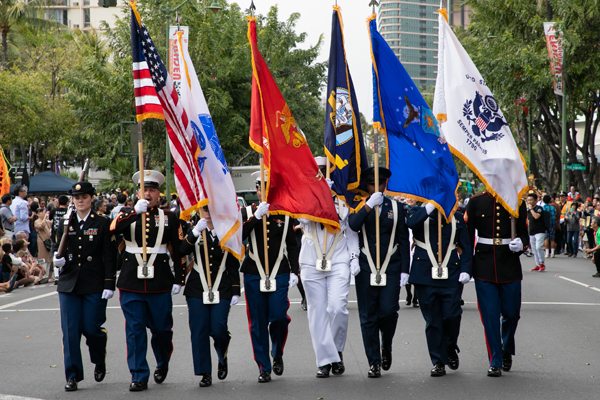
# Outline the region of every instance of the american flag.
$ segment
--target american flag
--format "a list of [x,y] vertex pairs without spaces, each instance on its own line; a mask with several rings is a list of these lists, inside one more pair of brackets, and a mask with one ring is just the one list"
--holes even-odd
[[[159,100],[156,106],[160,109],[168,131],[170,149],[175,165],[175,182],[182,210],[199,207],[207,203],[203,187],[198,163],[194,156],[198,151],[198,145],[195,138],[192,126],[190,126],[186,111],[182,106],[172,80],[154,45],[152,40],[137,11],[135,2],[128,3],[132,7],[131,23],[132,45],[134,64],[134,79],[135,72],[136,49],[133,43],[138,43],[138,54],[143,57],[148,78],[143,79],[145,88],[149,89],[143,99],[151,99],[150,89],[155,89],[154,96]],[[138,98],[136,85],[136,103]],[[138,121],[141,119],[138,110]]]
[[480,114],[476,120],[475,122],[481,131],[485,130],[489,122],[489,118],[485,115],[484,114]]

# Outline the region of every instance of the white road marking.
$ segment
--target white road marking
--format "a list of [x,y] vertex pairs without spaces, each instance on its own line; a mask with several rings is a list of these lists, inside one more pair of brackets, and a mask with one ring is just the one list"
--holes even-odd
[[593,290],[600,292],[600,288],[595,287],[578,281],[559,275],[554,275],[557,277],[564,280],[571,282],[590,289]]
[[36,300],[47,297],[52,295],[56,295],[58,293],[56,292],[51,292],[45,294],[33,297],[19,301],[0,306],[0,310],[5,310],[3,309],[14,307],[17,305]]
[[16,396],[12,395],[8,395],[0,394],[0,400],[44,400],[42,399],[28,397]]

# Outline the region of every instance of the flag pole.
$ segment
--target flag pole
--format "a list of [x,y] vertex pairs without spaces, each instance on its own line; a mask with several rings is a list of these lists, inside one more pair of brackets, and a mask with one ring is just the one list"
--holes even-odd
[[[323,245],[323,262],[325,262],[325,260],[327,249],[327,230],[328,229],[324,228]],[[330,163],[328,158],[327,157],[326,166],[326,179],[330,179]],[[317,241],[318,239],[318,234],[317,236]],[[317,232],[314,233],[317,234]],[[336,4],[337,6],[337,1]]]
[[438,266],[440,266],[441,268],[442,258],[442,215],[440,211],[438,209]]
[[214,297],[212,290],[212,281],[210,267],[209,262],[208,247],[206,234],[206,230],[202,230],[202,236],[203,242],[206,274],[208,286],[209,294],[209,300],[212,302],[214,298],[213,295]]
[[[374,165],[375,191],[378,192],[379,190],[379,142],[378,144],[379,136],[379,127],[374,127]],[[376,242],[376,266],[379,276],[380,264],[380,232],[379,209],[380,205],[376,205],[375,208]]]
[[[144,194],[145,190],[144,183],[144,173],[143,150],[142,128],[142,124],[141,120],[138,124],[138,157],[140,173],[139,180],[140,190],[139,188],[140,198],[145,199]],[[142,213],[142,219],[141,217],[142,227],[142,250],[143,268],[144,274],[147,274],[147,252],[146,229],[146,213]]]
[[[267,234],[267,217],[265,214],[262,218],[263,226],[263,242],[264,246],[265,274],[267,277],[267,283],[269,279],[269,268],[268,251],[268,247],[267,243],[268,239]],[[261,188],[262,202],[266,201],[265,190],[265,179],[264,158],[262,154],[260,156],[260,166],[261,184]]]

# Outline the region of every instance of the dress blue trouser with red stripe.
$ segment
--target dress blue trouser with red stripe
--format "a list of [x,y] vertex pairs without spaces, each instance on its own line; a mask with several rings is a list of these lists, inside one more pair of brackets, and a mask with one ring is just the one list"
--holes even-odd
[[286,314],[289,307],[288,293],[289,285],[289,272],[276,275],[276,291],[268,293],[260,291],[260,275],[244,274],[244,286],[250,332],[254,358],[260,370],[271,373],[271,363],[269,355],[269,335],[271,339],[271,352],[273,359],[279,359],[283,357],[283,351],[288,333],[288,326],[292,319]]
[[194,369],[195,376],[212,372],[210,341],[211,336],[214,341],[214,346],[220,363],[224,364],[231,336],[228,330],[228,318],[230,307],[230,299],[223,299],[217,304],[211,305],[204,304],[203,299],[189,296],[186,298],[188,306],[189,316],[189,325],[191,333],[192,352]]
[[173,335],[172,300],[171,292],[159,293],[139,293],[120,290],[120,301],[126,324],[127,358],[128,367],[132,376],[132,382],[148,382],[150,374],[149,366],[146,359],[147,345],[147,327],[152,332],[151,344],[157,363],[157,368],[168,368],[169,362],[173,348],[172,339]]
[[81,295],[70,293],[59,293],[59,298],[61,318],[61,326],[63,334],[63,347],[66,381],[74,377],[78,382],[84,379],[81,349],[81,335],[85,336],[89,350],[91,362],[95,364],[101,364],[105,362],[107,338],[107,332],[102,326],[106,319],[107,300],[101,299],[101,294],[93,294]]
[[520,317],[521,299],[521,281],[500,284],[476,279],[475,284],[476,289],[478,306],[484,329],[490,363],[490,367],[502,367],[502,349],[513,355],[515,354],[515,334]]

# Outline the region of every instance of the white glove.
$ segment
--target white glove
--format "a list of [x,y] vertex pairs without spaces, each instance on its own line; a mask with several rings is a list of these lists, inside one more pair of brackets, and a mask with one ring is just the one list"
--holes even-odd
[[428,215],[435,210],[435,206],[433,204],[429,203],[428,202],[425,206],[425,209]]
[[236,295],[233,295],[230,303],[230,306],[232,306],[236,305],[239,301],[240,296]]
[[509,249],[514,252],[518,252],[523,251],[523,244],[520,238],[516,238],[509,243]]
[[298,277],[296,274],[292,273],[290,273],[289,286],[291,288],[292,288],[297,285],[298,281]]
[[331,190],[334,183],[331,179],[327,178],[326,177],[326,181],[330,189]]
[[174,284],[172,288],[172,295],[176,295],[180,293],[182,286],[177,284]]
[[407,273],[401,273],[400,280],[400,286],[402,287],[408,284],[409,274]]
[[255,214],[255,217],[258,219],[262,219],[263,216],[267,215],[269,208],[270,205],[269,204],[265,202],[261,202],[259,205]]
[[460,283],[464,285],[465,284],[469,283],[470,279],[470,275],[469,274],[465,272],[461,272],[458,279]]
[[298,221],[299,223],[304,225],[308,225],[311,221],[307,219],[299,218]]
[[148,201],[144,199],[139,199],[141,200],[138,200],[134,208],[134,211],[137,213],[135,214],[139,214],[147,212],[148,205],[149,203]]
[[195,237],[199,237],[202,231],[206,229],[207,227],[207,220],[203,218],[204,219],[199,220],[198,222],[193,229],[193,231],[192,232]]
[[359,259],[357,258],[350,260],[350,268],[352,276],[357,276],[360,271]]
[[381,205],[383,202],[383,193],[379,192],[377,192],[372,194],[370,198],[366,201],[366,205],[370,207],[371,209],[375,208],[375,206]]
[[64,257],[58,257],[58,253],[54,253],[53,260],[54,265],[59,268],[62,268],[66,263],[66,261]]
[[104,289],[102,295],[102,299],[108,300],[112,298],[114,294],[114,291],[106,289]]

